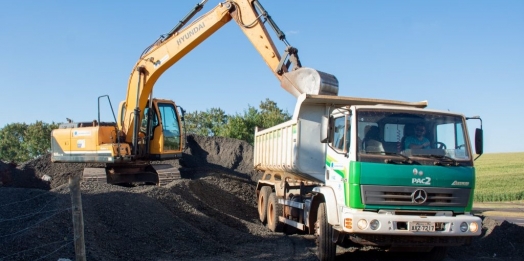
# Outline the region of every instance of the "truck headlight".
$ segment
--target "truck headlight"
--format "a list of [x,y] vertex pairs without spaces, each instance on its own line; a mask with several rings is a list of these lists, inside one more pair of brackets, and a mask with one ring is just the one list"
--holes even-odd
[[360,219],[357,224],[357,225],[360,230],[364,230],[367,228],[367,224],[368,225],[366,220],[364,219]]
[[470,231],[474,233],[477,232],[477,231],[479,227],[477,223],[475,222],[471,222],[473,223],[470,223],[469,227]]
[[370,228],[373,230],[377,230],[380,226],[380,222],[377,220],[375,219],[371,221],[370,224]]
[[462,222],[460,226],[460,230],[463,232],[469,231],[468,230],[468,224],[466,222]]

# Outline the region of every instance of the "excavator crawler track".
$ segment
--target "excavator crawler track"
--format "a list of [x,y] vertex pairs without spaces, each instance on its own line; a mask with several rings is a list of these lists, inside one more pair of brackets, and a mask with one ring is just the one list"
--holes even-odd
[[160,186],[164,186],[173,181],[176,180],[180,179],[181,177],[179,170],[168,164],[159,164],[157,165],[152,165],[152,166],[155,170],[158,176],[158,183],[156,183]]
[[102,183],[104,184],[108,183],[107,176],[105,168],[84,168],[83,175],[83,181],[88,182]]
[[119,169],[119,172],[115,172],[114,168],[109,172],[104,168],[85,168],[83,172],[83,180],[86,182],[92,182],[106,184],[154,184],[160,186],[164,186],[173,181],[181,178],[179,170],[168,164],[154,164],[156,165],[151,165],[147,172],[143,167],[137,168],[125,168]]

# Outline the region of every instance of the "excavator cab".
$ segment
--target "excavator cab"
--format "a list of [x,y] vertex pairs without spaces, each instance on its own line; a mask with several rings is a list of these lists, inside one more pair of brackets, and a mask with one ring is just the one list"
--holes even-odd
[[140,127],[137,144],[137,159],[160,160],[173,159],[180,158],[184,147],[184,139],[182,127],[183,121],[177,106],[173,101],[169,100],[154,99],[150,104],[151,107],[146,107],[141,115]]
[[131,143],[126,141],[126,137],[121,131],[125,112],[125,102],[120,102],[119,119],[118,124],[99,121],[61,124],[59,129],[52,131],[52,162],[70,162],[103,163],[105,166],[84,168],[83,177],[84,181],[93,181],[114,184],[125,184],[142,183],[164,185],[173,180],[180,178],[180,171],[170,164],[156,164],[152,161],[176,159],[181,158],[185,142],[183,127],[183,109],[170,100],[160,99],[150,99],[143,111],[137,110],[131,113],[140,112],[137,120],[132,120],[138,127],[136,133],[128,133],[133,136]]

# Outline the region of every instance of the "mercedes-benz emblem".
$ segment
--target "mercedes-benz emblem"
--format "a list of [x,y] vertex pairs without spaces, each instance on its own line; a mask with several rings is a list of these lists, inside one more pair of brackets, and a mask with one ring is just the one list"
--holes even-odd
[[428,197],[428,195],[426,191],[422,189],[417,189],[411,194],[412,202],[414,203],[421,204],[425,203]]

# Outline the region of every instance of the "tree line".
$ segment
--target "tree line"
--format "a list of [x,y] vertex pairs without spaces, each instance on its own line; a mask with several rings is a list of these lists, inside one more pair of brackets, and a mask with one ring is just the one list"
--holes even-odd
[[[205,111],[198,111],[190,112],[185,114],[185,125],[184,127],[186,134],[192,134],[204,136],[216,136],[227,137],[246,141],[252,145],[254,142],[254,131],[255,127],[264,128],[270,127],[291,119],[291,115],[286,111],[280,109],[274,101],[267,99],[261,102],[258,108],[250,105],[241,113],[236,113],[232,115],[228,115],[221,108],[212,108]],[[21,163],[38,157],[50,152],[51,146],[50,139],[52,130],[59,128],[59,123],[45,123],[41,121],[37,121],[31,124],[21,123],[14,123],[5,125],[0,131],[0,160],[6,162]]]

